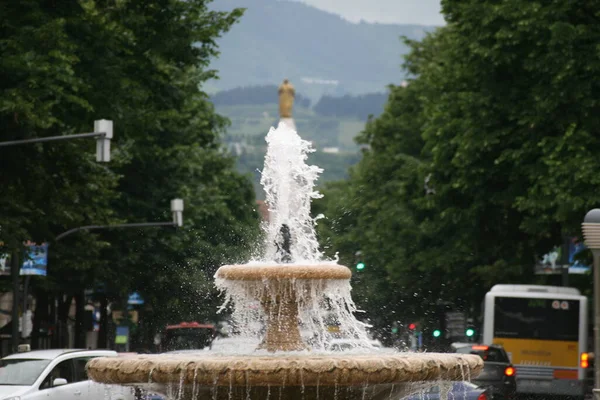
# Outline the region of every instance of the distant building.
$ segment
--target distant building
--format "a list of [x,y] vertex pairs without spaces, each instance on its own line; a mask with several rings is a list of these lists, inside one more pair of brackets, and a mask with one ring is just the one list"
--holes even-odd
[[258,210],[262,220],[268,222],[270,218],[270,214],[268,208],[268,207],[264,200],[257,200],[256,203],[258,207]]
[[339,147],[325,147],[321,150],[325,153],[331,153],[336,154],[340,152],[340,151]]
[[227,146],[230,153],[236,156],[240,156],[243,152],[245,146],[242,143],[238,142],[232,142],[234,143],[229,143]]

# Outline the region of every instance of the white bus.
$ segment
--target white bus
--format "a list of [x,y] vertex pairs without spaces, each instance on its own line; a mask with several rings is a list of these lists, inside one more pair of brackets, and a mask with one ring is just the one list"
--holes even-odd
[[587,299],[576,288],[530,285],[509,285],[502,284],[494,286],[485,296],[484,309],[483,344],[498,344],[504,347],[516,369],[517,394],[538,394],[568,396],[583,398],[585,391],[585,373],[589,363],[587,349]]

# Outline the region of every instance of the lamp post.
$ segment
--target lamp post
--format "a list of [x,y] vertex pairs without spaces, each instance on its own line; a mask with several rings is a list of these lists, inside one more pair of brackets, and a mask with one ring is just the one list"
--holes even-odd
[[[183,226],[183,219],[182,215],[184,208],[184,203],[182,199],[172,199],[170,203],[170,208],[172,215],[172,220],[167,222],[153,222],[133,223],[106,225],[91,225],[74,228],[66,231],[58,235],[55,239],[55,241],[59,241],[72,234],[80,231],[101,230],[115,229],[134,228],[167,227],[171,227],[178,228]],[[103,310],[104,314],[107,311]]]
[[132,223],[108,225],[91,225],[83,226],[71,229],[60,234],[55,238],[56,242],[76,232],[82,231],[99,230],[104,230],[118,228],[137,228],[158,227],[162,226],[169,227],[183,227],[183,221],[182,215],[183,209],[183,199],[172,199],[171,203],[172,221],[164,222],[154,222]]
[[582,229],[586,246],[591,249],[593,256],[593,275],[594,317],[594,325],[593,329],[594,335],[594,387],[593,391],[595,400],[600,400],[600,364],[598,361],[600,357],[600,209],[593,209],[588,212],[585,217],[582,225]]
[[[0,142],[0,147],[5,147],[38,143],[86,138],[95,138],[97,143],[96,148],[96,162],[109,162],[111,157],[110,150],[110,144],[113,137],[113,120],[94,120],[94,131],[89,133],[85,133],[36,138],[29,139]],[[13,288],[12,323],[11,338],[11,345],[13,353],[17,351],[19,340],[18,312],[20,267],[19,260],[19,251],[13,251],[11,273]],[[24,301],[23,318],[25,314],[27,302],[27,297],[26,288],[29,276],[26,276],[24,283]]]
[[109,120],[96,120],[94,123],[94,131],[90,133],[86,133],[37,138],[20,140],[0,142],[0,147],[5,147],[10,146],[56,141],[60,141],[83,138],[95,138],[97,142],[96,151],[96,160],[99,162],[110,162],[110,144],[113,137],[113,121]]
[[183,222],[182,213],[184,208],[183,201],[182,199],[172,199],[170,205],[173,218],[173,224],[177,227],[181,227],[183,226]]

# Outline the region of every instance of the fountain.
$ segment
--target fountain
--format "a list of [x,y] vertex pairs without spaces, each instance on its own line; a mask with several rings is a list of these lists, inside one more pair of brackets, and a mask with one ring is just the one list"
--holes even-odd
[[[215,275],[215,283],[227,296],[222,309],[233,306],[232,316],[247,337],[263,337],[257,347],[232,354],[203,351],[93,359],[87,364],[88,376],[100,383],[128,385],[165,394],[171,399],[244,399],[248,400],[283,399],[396,399],[440,382],[463,380],[477,376],[484,366],[480,356],[459,354],[413,353],[384,352],[371,347],[365,325],[355,318],[356,307],[350,295],[351,270],[333,261],[324,261],[320,252],[310,211],[311,199],[321,197],[313,187],[321,169],[305,164],[312,146],[297,135],[291,115],[294,93],[293,86],[286,81],[280,88],[280,107],[281,121],[277,129],[271,129],[266,138],[268,146],[261,182],[265,190],[270,216],[269,222],[264,226],[266,241],[261,259],[247,264],[222,266]],[[336,353],[326,352],[326,345],[333,337],[325,327],[333,319],[340,330],[354,345],[354,350]],[[264,329],[253,329],[250,321],[261,321]],[[303,337],[303,331],[312,333],[309,338]]]

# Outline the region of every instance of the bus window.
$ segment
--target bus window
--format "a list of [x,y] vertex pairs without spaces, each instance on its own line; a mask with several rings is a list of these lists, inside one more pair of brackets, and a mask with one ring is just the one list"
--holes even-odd
[[566,300],[501,297],[496,297],[494,311],[494,328],[493,337],[498,338],[512,338],[567,341],[579,341],[579,310],[580,304],[578,300]]

